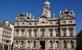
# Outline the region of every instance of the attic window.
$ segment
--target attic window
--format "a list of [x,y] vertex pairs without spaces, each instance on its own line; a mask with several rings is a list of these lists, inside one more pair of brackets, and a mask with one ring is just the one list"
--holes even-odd
[[70,12],[65,12],[67,14]]
[[19,26],[19,23],[17,23],[17,26]]
[[28,16],[27,19],[30,19]]
[[45,21],[42,21],[42,23],[45,23]]
[[22,29],[20,30],[23,32],[26,30]]
[[56,22],[56,24],[59,24],[59,22]]
[[16,29],[17,32],[19,32],[19,29]]
[[66,24],[66,21],[64,21],[62,22]]
[[34,24],[37,25],[37,23]]
[[32,23],[29,23],[29,25],[32,25]]
[[24,25],[26,23],[21,23]]
[[53,24],[53,22],[50,22],[50,24]]
[[71,23],[72,23],[72,21],[68,21]]

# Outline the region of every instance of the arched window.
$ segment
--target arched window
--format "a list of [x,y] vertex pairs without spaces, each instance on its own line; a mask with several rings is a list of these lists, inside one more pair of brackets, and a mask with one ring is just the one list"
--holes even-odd
[[44,37],[45,31],[45,29],[41,29],[41,37]]
[[23,32],[26,30],[22,29],[20,30]]
[[26,30],[22,29],[21,28],[22,35],[24,35],[24,31]]
[[74,48],[74,42],[73,41],[69,42],[71,43],[71,48]]
[[49,22],[50,25],[54,25],[53,24],[52,20],[51,22]]
[[21,45],[24,45],[24,41],[21,41]]
[[32,23],[29,23],[29,25],[32,25]]
[[17,24],[18,27],[19,25],[19,23],[15,23]]
[[18,41],[16,41],[16,45],[18,45]]
[[37,29],[32,30],[34,31],[35,38],[37,35]]
[[29,34],[29,37],[31,37],[31,35],[32,29],[30,29],[28,30]]
[[59,48],[59,41],[56,41],[56,47]]
[[50,35],[51,38],[53,35],[53,29],[49,29]]
[[37,23],[33,23],[36,25],[37,25]]
[[36,46],[36,41],[34,41],[34,49]]
[[66,21],[63,21],[64,24],[66,24]]
[[64,48],[67,48],[67,43],[68,42],[64,41]]
[[53,43],[54,42],[50,41],[50,48],[53,48]]
[[25,23],[22,23],[22,25],[25,25]]
[[69,28],[70,36],[73,36],[73,28]]
[[16,35],[19,35],[19,29],[14,30],[16,31]]
[[62,28],[63,34],[65,38],[66,35],[66,28]]
[[32,42],[28,41],[28,46],[30,49],[30,43]]
[[72,21],[69,21],[70,24],[72,24]]
[[25,42],[23,41],[21,41],[22,48],[23,47],[24,47]]
[[59,37],[59,32],[57,27],[55,30],[56,32],[56,36]]

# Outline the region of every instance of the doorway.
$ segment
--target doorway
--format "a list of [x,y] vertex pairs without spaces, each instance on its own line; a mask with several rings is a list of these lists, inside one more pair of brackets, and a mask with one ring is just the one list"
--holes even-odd
[[45,41],[40,41],[41,49],[45,49]]

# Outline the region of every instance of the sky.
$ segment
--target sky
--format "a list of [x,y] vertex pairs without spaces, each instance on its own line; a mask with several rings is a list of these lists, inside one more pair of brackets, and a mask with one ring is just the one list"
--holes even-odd
[[[15,21],[15,17],[19,14],[23,12],[33,13],[32,14],[36,17],[34,18],[39,18],[42,12],[42,9],[44,5],[45,0],[0,0],[0,22],[2,22],[6,20],[7,20],[13,23]],[[76,29],[77,31],[75,32],[79,32],[82,28],[82,14],[81,16],[82,10],[82,0],[49,0],[49,1],[51,4],[51,10],[53,15],[54,13],[57,18],[59,14],[60,9],[61,10],[65,10],[63,9],[68,8],[70,10],[74,10],[76,19]]]

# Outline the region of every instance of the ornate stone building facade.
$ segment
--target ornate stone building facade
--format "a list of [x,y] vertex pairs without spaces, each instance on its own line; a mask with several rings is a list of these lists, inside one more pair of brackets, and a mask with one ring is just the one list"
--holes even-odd
[[11,50],[13,41],[13,37],[14,29],[14,25],[11,24],[7,21],[6,21],[1,24],[0,25],[0,50]]
[[51,14],[51,10],[49,1],[45,1],[42,14],[41,15],[39,18],[40,19],[36,19],[32,18],[31,14],[29,15],[25,13],[23,13],[17,16],[16,19],[14,26],[15,30],[14,28],[14,40],[13,45],[14,43],[13,48],[15,50],[75,50],[76,46],[76,39],[75,24],[76,26],[75,21],[75,15],[73,11],[74,10],[70,10],[66,9],[64,11],[60,11],[59,16],[59,18],[53,18]]

